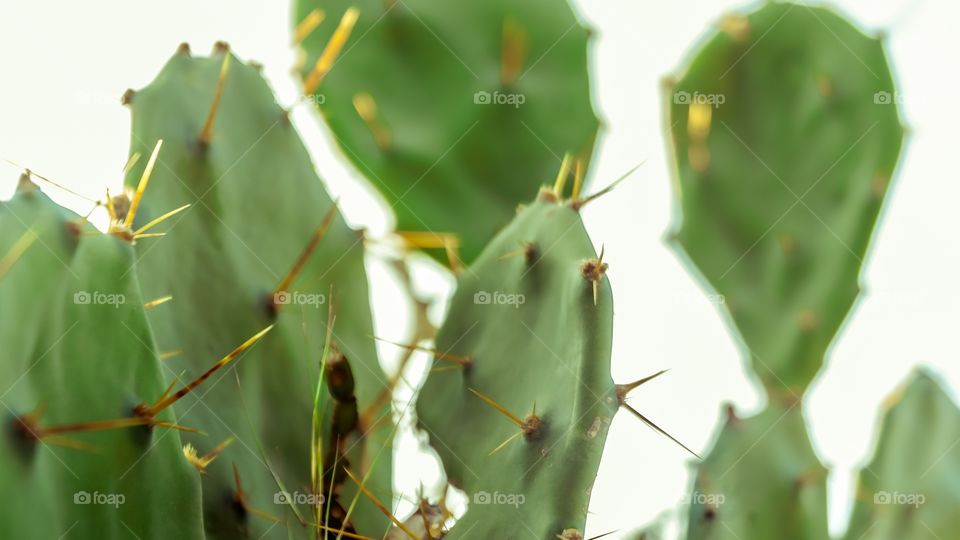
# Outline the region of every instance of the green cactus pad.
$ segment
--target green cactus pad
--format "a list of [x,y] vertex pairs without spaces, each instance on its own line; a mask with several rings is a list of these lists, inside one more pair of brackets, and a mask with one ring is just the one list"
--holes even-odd
[[891,404],[884,417],[877,449],[872,460],[860,474],[851,522],[846,538],[852,540],[935,540],[955,537],[960,528],[960,517],[955,510],[960,506],[960,450],[957,443],[960,439],[960,410],[935,379],[925,371],[918,371],[901,391],[890,400]]
[[[462,274],[446,320],[436,339],[438,358],[418,397],[418,415],[434,449],[440,454],[449,482],[465,490],[470,498],[468,510],[446,538],[511,538],[518,534],[541,538],[557,538],[563,531],[583,533],[588,504],[609,424],[619,405],[610,370],[613,305],[610,287],[577,211],[566,203],[557,203],[553,192],[543,191],[537,201],[519,212],[514,221],[492,241],[472,266]],[[522,420],[523,430],[479,396],[491,399]],[[466,365],[442,360],[456,354]],[[513,435],[513,441],[490,455],[501,443]]]
[[858,275],[900,152],[903,134],[895,101],[894,85],[880,38],[869,37],[830,10],[797,4],[768,2],[750,15],[729,17],[695,55],[679,81],[668,83],[668,122],[678,181],[676,187],[681,214],[673,239],[713,289],[722,295],[754,370],[770,393],[801,393],[821,367],[827,349],[859,293]]
[[828,538],[827,525],[826,471],[815,455],[808,436],[800,406],[785,407],[772,403],[759,415],[745,419],[737,418],[731,410],[709,455],[696,468],[693,491],[688,502],[687,540],[824,540]]
[[[319,367],[327,326],[328,302],[333,302],[336,320],[332,338],[350,361],[355,379],[361,422],[346,445],[353,471],[364,475],[384,447],[386,457],[379,459],[367,485],[381,500],[392,501],[390,445],[392,422],[388,400],[378,399],[388,388],[376,354],[365,274],[363,236],[348,227],[338,212],[288,290],[272,294],[307,247],[333,204],[293,127],[255,67],[242,63],[220,43],[211,58],[195,58],[183,47],[148,87],[127,95],[133,118],[132,153],[148,154],[160,138],[164,142],[135,226],[185,203],[193,206],[169,220],[167,237],[139,243],[137,270],[148,296],[172,295],[174,300],[150,312],[159,343],[164,351],[183,351],[168,363],[173,370],[196,374],[261,328],[276,321],[277,327],[235,365],[243,392],[232,369],[216,376],[204,390],[178,404],[183,422],[203,429],[207,437],[186,437],[203,452],[231,436],[239,439],[208,467],[204,480],[206,528],[215,537],[287,538],[286,528],[235,507],[233,465],[238,469],[250,507],[287,520],[298,535],[314,536],[309,527],[301,529],[284,504],[276,504],[278,489],[269,465],[291,493],[310,489],[310,438],[315,387],[321,383]],[[352,517],[361,535],[381,536],[390,522],[368,501],[361,496]],[[324,410],[324,443],[329,446],[330,412],[328,394],[323,391],[320,405]],[[354,487],[348,484],[335,492],[345,508],[354,499]],[[127,184],[137,186],[145,159],[129,172]],[[218,103],[207,140],[201,140],[215,99]],[[258,441],[266,447],[266,461],[260,456]],[[312,516],[311,508],[304,506],[300,515]],[[217,99],[220,73],[226,74]]]
[[[469,0],[453,2],[430,0],[385,1],[381,0],[297,0],[294,22],[302,21],[317,7],[327,13],[323,23],[302,42],[305,59],[301,73],[307,78],[346,8],[357,6],[360,12],[352,37],[313,97],[345,156],[375,185],[395,212],[399,230],[456,233],[460,238],[460,256],[469,264],[496,233],[512,219],[515,207],[545,182],[551,181],[566,151],[589,161],[599,124],[591,104],[587,59],[588,30],[581,26],[566,0]],[[370,96],[374,99],[361,98],[359,109],[354,104],[355,96]],[[523,104],[492,103],[512,99]]]
[[[98,233],[75,214],[59,207],[25,179],[14,197],[0,208],[0,253],[8,253],[29,228],[37,238],[0,280],[0,318],[18,323],[0,326],[0,341],[5,356],[0,373],[3,425],[0,447],[0,477],[9,496],[0,511],[0,528],[9,538],[32,539],[60,538],[119,539],[203,538],[198,474],[182,455],[178,433],[162,427],[139,426],[85,433],[74,430],[54,434],[53,428],[79,423],[132,418],[133,406],[158,399],[166,385],[134,272],[134,250],[122,239]],[[172,413],[161,412],[158,421],[174,421]]]

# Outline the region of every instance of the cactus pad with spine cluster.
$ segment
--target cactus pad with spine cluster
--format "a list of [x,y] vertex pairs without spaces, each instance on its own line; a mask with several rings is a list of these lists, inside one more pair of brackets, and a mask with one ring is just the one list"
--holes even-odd
[[[235,538],[237,534],[286,538],[288,528],[313,536],[310,526],[301,529],[283,504],[276,503],[280,489],[274,473],[288,492],[322,491],[330,506],[328,525],[338,527],[357,492],[351,483],[317,486],[311,478],[311,426],[324,337],[332,323],[331,337],[352,369],[360,418],[339,444],[332,438],[329,394],[321,389],[318,407],[325,411],[320,431],[325,450],[337,445],[347,453],[336,458],[359,475],[370,473],[367,486],[380,500],[392,501],[390,438],[392,431],[388,380],[381,370],[373,343],[362,235],[349,228],[334,207],[296,132],[255,67],[243,63],[220,43],[210,58],[193,57],[185,47],[172,57],[151,85],[127,95],[133,118],[131,153],[147,153],[158,139],[164,141],[154,174],[143,199],[140,222],[187,203],[193,206],[172,219],[167,236],[139,249],[137,270],[147,295],[172,295],[174,300],[150,315],[161,347],[181,353],[168,362],[172,369],[195,373],[216,352],[274,321],[277,328],[232,371],[218,376],[203,393],[184,399],[181,421],[203,429],[207,437],[188,437],[201,451],[233,436],[239,439],[208,467],[203,479],[207,532],[216,537]],[[361,494],[349,519],[361,535],[380,536],[390,522]],[[246,507],[287,519],[289,527],[278,527]],[[234,465],[242,481],[245,503],[238,508]],[[127,183],[134,186],[141,167],[132,168]],[[328,302],[332,302],[336,322],[328,321]],[[313,509],[304,505],[299,516],[313,517]]]
[[583,531],[589,499],[609,425],[619,406],[617,389],[611,379],[610,364],[613,305],[604,263],[598,259],[576,209],[546,189],[535,202],[523,209],[461,276],[446,320],[437,337],[436,362],[418,397],[418,416],[441,458],[450,483],[467,491],[471,506],[447,538],[508,538],[525,529],[538,538],[580,538]]
[[181,452],[179,434],[166,426],[175,420],[169,409],[139,423],[134,407],[160,399],[167,385],[134,271],[134,249],[123,239],[97,232],[80,217],[50,201],[25,174],[14,197],[0,208],[0,319],[18,322],[0,327],[4,360],[0,365],[4,425],[0,445],[0,473],[8,496],[0,512],[0,529],[11,538],[129,538],[131,534],[144,539],[178,538],[203,539],[199,480]]
[[881,41],[867,36],[830,10],[789,3],[770,3],[747,15],[728,16],[717,33],[698,51],[680,79],[668,87],[670,138],[674,149],[682,220],[673,237],[712,288],[722,295],[754,370],[770,393],[802,392],[820,368],[827,349],[859,293],[859,272],[898,157],[903,136],[897,106],[878,98],[895,92]]
[[[302,69],[307,94],[314,99],[344,153],[380,191],[397,215],[397,228],[406,231],[457,233],[464,262],[471,262],[500,228],[511,220],[515,207],[552,175],[565,152],[576,156],[587,165],[599,125],[591,104],[587,59],[588,30],[581,26],[566,0],[469,0],[452,3],[432,0],[338,0],[334,1],[298,0],[294,12],[301,31],[322,20],[301,42],[306,59]],[[360,7],[352,40],[346,43],[342,57],[332,66],[319,61],[339,18],[352,6]]]

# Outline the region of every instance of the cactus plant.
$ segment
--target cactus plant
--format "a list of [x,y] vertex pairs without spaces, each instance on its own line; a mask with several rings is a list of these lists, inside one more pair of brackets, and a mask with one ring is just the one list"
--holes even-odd
[[128,271],[136,255],[125,240],[95,231],[78,216],[56,205],[24,174],[14,197],[0,207],[0,252],[8,255],[0,284],[0,316],[6,323],[0,329],[5,358],[0,368],[4,426],[0,451],[0,468],[7,497],[0,512],[0,528],[15,538],[127,538],[132,534],[140,538],[203,538],[199,478],[181,454],[179,434],[171,429],[174,418],[169,410],[160,411],[146,422],[133,413],[138,402],[149,403],[164,395],[167,385],[136,276]]
[[[250,507],[280,515],[286,510],[275,504],[278,484],[300,492],[311,486],[311,427],[321,354],[330,324],[332,339],[352,369],[360,419],[335,442],[327,391],[322,393],[318,406],[327,412],[323,423],[324,457],[334,457],[368,477],[367,487],[382,500],[392,501],[391,456],[374,460],[390,444],[391,424],[389,385],[374,348],[361,234],[349,228],[334,207],[294,129],[256,68],[240,61],[220,43],[210,58],[197,58],[182,46],[149,86],[125,96],[133,115],[131,153],[145,153],[161,138],[164,148],[145,195],[140,220],[145,222],[166,209],[193,205],[174,219],[166,237],[138,247],[137,272],[148,296],[173,295],[174,301],[150,314],[161,347],[183,352],[168,362],[172,369],[194,371],[207,362],[211,350],[218,350],[271,323],[278,326],[237,370],[183,406],[182,420],[203,430],[207,437],[186,436],[197,447],[233,437],[239,441],[209,467],[203,479],[207,530],[216,537],[234,538],[239,529],[254,537],[286,537],[288,533],[268,520],[234,510],[234,464],[239,472]],[[351,514],[360,534],[377,537],[387,528],[386,517],[363,496]],[[355,487],[339,478],[337,487],[324,483],[322,495],[333,494],[330,511],[341,520],[356,495]],[[141,166],[132,167],[127,184],[136,186]],[[332,303],[336,323],[328,319],[328,301]],[[338,445],[346,455],[326,453]],[[257,451],[262,440],[267,454]]]
[[[823,364],[825,355],[859,293],[859,272],[900,153],[903,134],[881,39],[868,37],[832,11],[789,3],[768,3],[750,14],[729,16],[698,52],[680,80],[668,82],[668,112],[682,218],[672,238],[713,289],[722,294],[746,354],[769,399],[765,410],[748,419],[737,418],[731,408],[707,458],[696,468],[685,538],[742,540],[780,538],[819,540],[827,537],[825,470],[812,448],[800,407],[803,393]],[[927,374],[915,376],[900,404],[889,413],[875,459],[863,472],[848,538],[916,539],[949,536],[956,529],[949,516],[931,509],[879,506],[873,497],[890,493],[936,496],[938,509],[957,503],[951,489],[923,472],[936,464],[936,452],[949,472],[957,468],[956,458],[948,455],[952,429],[940,424],[955,415],[958,409]],[[931,446],[917,462],[894,449],[913,447],[918,439]],[[918,428],[933,416],[941,429]]]
[[[591,105],[587,61],[588,30],[581,26],[565,0],[508,1],[474,0],[451,3],[432,0],[340,0],[333,2],[298,0],[294,10],[305,59],[301,68],[306,96],[316,103],[345,156],[378,188],[396,214],[398,229],[428,233],[456,233],[463,261],[471,263],[497,231],[509,222],[515,207],[553,175],[565,152],[577,157],[584,175],[599,124]],[[343,13],[355,25],[354,37],[335,64],[327,61],[327,43]]]

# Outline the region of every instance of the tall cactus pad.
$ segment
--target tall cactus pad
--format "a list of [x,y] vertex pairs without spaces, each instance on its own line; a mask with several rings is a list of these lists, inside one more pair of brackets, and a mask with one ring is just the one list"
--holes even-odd
[[860,474],[851,524],[846,536],[850,540],[930,540],[955,537],[960,528],[960,518],[956,511],[960,504],[960,446],[960,410],[931,375],[921,371],[915,374],[907,386],[891,399],[891,406],[883,419],[879,442],[874,458]]
[[679,81],[668,83],[668,123],[676,161],[677,191],[682,215],[674,239],[713,288],[721,294],[748,351],[755,371],[770,392],[802,392],[820,368],[826,351],[859,293],[859,272],[900,151],[903,134],[894,97],[894,85],[880,39],[867,36],[830,10],[795,4],[770,2],[747,16],[729,16],[695,56]]
[[512,219],[514,208],[553,176],[565,152],[589,160],[599,124],[591,105],[587,57],[588,31],[581,25],[565,0],[467,0],[449,3],[435,0],[297,0],[295,11],[298,22],[316,20],[315,9],[323,10],[327,18],[301,42],[306,58],[302,73],[308,82],[340,16],[351,6],[358,6],[360,14],[352,37],[322,83],[311,93],[345,155],[372,181],[396,213],[400,230],[453,232],[460,236],[461,255],[466,262],[472,261],[496,233]]
[[537,538],[581,538],[589,499],[610,422],[620,403],[610,373],[613,305],[609,284],[578,214],[570,205],[556,202],[553,192],[544,191],[536,202],[521,211],[460,278],[447,320],[438,334],[436,364],[419,394],[418,415],[442,461],[450,482],[470,495],[470,508],[453,529],[448,538],[509,538],[525,530]]
[[[343,447],[351,449],[348,465],[358,474],[366,474],[374,459],[389,442],[391,426],[386,380],[374,349],[362,236],[349,228],[333,206],[301,142],[257,70],[241,62],[221,43],[211,58],[194,58],[184,46],[148,87],[127,95],[133,118],[132,152],[146,154],[160,138],[165,141],[137,218],[143,223],[163,212],[189,203],[193,206],[171,219],[167,237],[138,245],[138,271],[148,296],[172,295],[174,300],[150,313],[162,349],[181,353],[169,361],[170,368],[195,373],[260,329],[275,322],[277,327],[236,364],[239,380],[231,371],[215,378],[204,391],[184,399],[180,411],[184,422],[202,429],[209,436],[188,438],[201,451],[233,436],[239,439],[208,467],[204,480],[206,530],[215,537],[236,538],[238,534],[287,538],[286,529],[236,505],[237,488],[232,466],[236,465],[248,506],[298,524],[278,498],[274,472],[290,491],[304,492],[311,484],[310,438],[315,390],[320,381],[320,359],[327,327],[328,302],[332,302],[336,318],[332,338],[351,364],[361,419]],[[360,498],[352,518],[361,534],[379,536],[386,530],[389,521],[365,498]],[[390,448],[368,479],[367,487],[382,500],[392,500]],[[323,390],[319,404],[324,411],[324,444],[331,445],[328,394]],[[355,495],[353,485],[333,492],[346,507]],[[129,186],[137,185],[143,161],[126,178]],[[313,516],[312,508],[302,507],[301,516]],[[260,455],[259,442],[266,448],[266,457]],[[308,526],[301,534],[314,535]]]
[[741,420],[730,411],[710,454],[697,468],[688,513],[687,540],[824,540],[828,538],[827,523],[826,471],[815,455],[807,434],[800,406],[788,408],[771,403],[760,415]]
[[[137,404],[158,399],[166,385],[134,272],[134,250],[120,238],[99,234],[76,215],[55,205],[25,177],[15,197],[0,208],[0,256],[8,263],[0,280],[0,318],[7,323],[0,328],[0,346],[5,354],[0,370],[3,428],[0,445],[0,473],[8,496],[0,513],[0,528],[8,538],[36,539],[57,538],[203,538],[199,479],[181,452],[179,434],[166,428],[142,425],[110,430],[94,429],[93,422],[135,420],[133,409]],[[155,420],[173,422],[171,412],[162,412]]]

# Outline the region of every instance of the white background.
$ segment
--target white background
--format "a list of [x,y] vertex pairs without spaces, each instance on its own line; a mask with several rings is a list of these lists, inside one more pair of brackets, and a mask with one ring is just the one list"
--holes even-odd
[[[724,11],[743,4],[725,1],[640,2],[633,0],[580,0],[574,3],[586,23],[597,30],[593,51],[596,105],[606,125],[593,174],[595,188],[600,188],[642,160],[647,163],[613,195],[587,208],[583,215],[596,244],[605,244],[616,301],[614,377],[622,383],[668,367],[673,371],[635,393],[633,405],[699,452],[707,448],[723,402],[732,401],[743,414],[760,407],[757,386],[743,367],[736,345],[719,313],[662,239],[672,220],[672,203],[662,126],[659,80],[678,69],[693,45]],[[955,276],[960,275],[957,140],[960,119],[957,110],[960,3],[944,0],[847,0],[834,3],[869,31],[885,30],[912,135],[863,274],[866,290],[807,400],[806,410],[816,449],[831,468],[831,529],[842,530],[848,512],[855,466],[869,456],[881,401],[918,363],[934,366],[954,388],[960,388],[960,350],[956,338],[960,301]],[[260,61],[282,104],[292,104],[297,97],[289,30],[290,6],[286,1],[186,0],[144,3],[116,0],[93,2],[4,2],[0,6],[0,159],[14,160],[93,198],[119,188],[128,145],[129,114],[117,101],[124,89],[146,86],[182,40],[204,55],[218,38],[229,42],[240,57]],[[625,414],[614,421],[593,499],[587,535],[634,528],[678,504],[689,480],[685,452]],[[341,201],[351,222],[383,234],[392,219],[336,151],[308,105],[300,105],[293,116],[319,170]],[[392,315],[403,298],[383,264],[370,263],[379,335],[403,339],[407,322]],[[429,459],[397,480],[410,496],[419,475],[432,477]],[[0,198],[9,196],[17,179],[17,169],[0,161]],[[439,292],[451,283],[436,272],[424,272],[421,282]],[[85,200],[49,190],[60,202],[81,212],[90,209]],[[388,363],[398,351],[385,346],[381,350]]]

